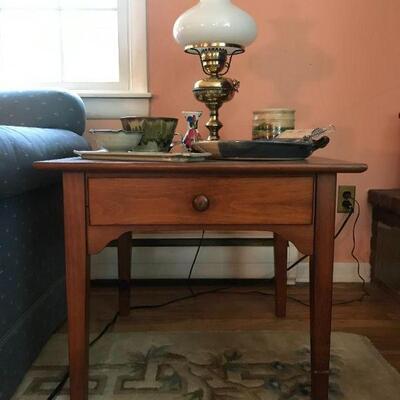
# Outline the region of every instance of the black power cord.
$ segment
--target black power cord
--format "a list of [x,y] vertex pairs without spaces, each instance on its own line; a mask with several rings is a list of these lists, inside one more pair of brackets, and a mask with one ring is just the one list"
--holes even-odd
[[[347,216],[340,227],[336,233],[334,237],[336,239],[339,237],[343,230],[346,226],[351,217],[352,217],[354,213],[354,209],[352,206],[350,209],[349,207],[349,212]],[[308,258],[310,257],[307,255],[305,255],[300,258],[287,268],[287,272],[288,272],[293,269],[299,264]]]
[[[356,244],[356,229],[360,216],[360,204],[356,199],[349,197],[348,200],[345,200],[343,206],[349,209],[349,213],[337,231],[334,237],[336,239],[338,238],[348,223],[350,219],[354,214],[355,210],[354,211],[353,203],[349,200],[352,200],[357,207],[357,211],[352,230],[352,246],[351,255],[357,265],[357,273],[362,283],[362,288],[363,294],[359,298],[340,302],[333,303],[333,306],[346,305],[358,302],[362,302],[365,298],[370,295],[366,289],[366,282],[361,273],[361,267],[359,259],[355,256]],[[275,293],[270,293],[257,290],[251,291],[234,291],[224,292],[224,294],[251,295],[251,294],[274,297]],[[306,255],[300,258],[286,269],[290,271],[303,261],[310,257]],[[287,298],[304,306],[309,307],[311,306],[309,304],[292,296],[287,296]]]
[[[51,400],[55,399],[62,390],[65,384],[69,378],[69,367],[67,367],[67,370],[64,374],[61,380],[56,387],[47,398],[47,400]],[[99,335],[92,340],[89,344],[89,347],[91,347],[103,337],[108,331],[116,322],[119,316],[119,312],[117,312],[114,316],[112,320],[109,322],[107,324],[99,334]]]
[[[263,292],[258,290],[250,291],[226,291],[232,288],[232,286],[218,288],[195,293],[190,284],[191,279],[205,235],[205,231],[203,230],[190,270],[187,280],[187,284],[191,295],[184,296],[164,302],[159,304],[131,306],[129,310],[155,309],[165,307],[172,304],[210,294],[221,292],[224,294],[249,295],[253,294],[271,297],[276,295],[273,293]],[[362,281],[362,286],[364,293],[359,299],[336,303],[332,305],[345,305],[360,301],[370,294],[366,290],[366,281],[362,276],[360,270],[360,263],[355,254],[356,244],[356,236],[355,232],[358,221],[360,217],[360,206],[357,200],[351,198],[357,206],[357,213],[352,232],[353,245],[351,255],[357,264],[357,271],[358,275]],[[95,345],[115,324],[119,316],[119,312],[116,312],[113,318],[93,340],[89,343],[89,347]],[[69,378],[69,367],[56,387],[47,398],[47,400],[53,400],[58,396]],[[350,201],[349,213],[338,230],[335,235],[335,239],[341,234],[350,219],[354,213],[354,209]],[[287,268],[287,271],[290,271],[309,256],[303,256]],[[287,298],[302,305],[309,307],[309,304],[292,296],[288,296]]]
[[203,243],[205,232],[203,229],[199,244],[196,251],[190,270],[189,274],[187,278],[187,284],[188,288],[192,295],[195,295],[195,293],[192,288],[190,283],[193,271],[196,264],[199,253]]
[[365,297],[371,296],[370,295],[366,288],[366,286],[367,282],[361,274],[361,267],[360,262],[355,253],[357,243],[356,242],[356,227],[360,217],[361,212],[361,208],[359,203],[356,199],[352,199],[356,205],[357,207],[357,213],[356,218],[354,222],[352,233],[352,244],[353,242],[351,253],[352,258],[353,258],[357,265],[357,273],[359,278],[362,282],[362,289],[364,293],[362,297],[361,297],[359,301],[363,301]]
[[[196,293],[191,287],[190,282],[193,271],[198,258],[199,253],[203,244],[204,236],[206,231],[203,230],[193,261],[191,265],[189,274],[187,280],[188,288],[191,293],[190,295],[180,297],[160,304],[150,305],[145,305],[131,306],[129,310],[155,309],[164,307],[169,305],[175,303],[187,300],[205,295],[219,292],[223,290],[229,289],[231,287],[224,287],[205,291]],[[119,316],[119,312],[116,312],[114,316],[110,321],[96,337],[89,343],[89,347],[91,347],[97,343],[111,328],[117,321]],[[56,387],[47,398],[47,400],[53,400],[59,395],[69,378],[69,366],[67,370]]]

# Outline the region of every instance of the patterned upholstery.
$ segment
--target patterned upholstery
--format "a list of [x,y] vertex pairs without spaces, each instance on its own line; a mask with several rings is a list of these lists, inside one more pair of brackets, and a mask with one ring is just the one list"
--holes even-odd
[[0,91],[0,125],[23,126],[30,127],[62,129],[71,131],[81,135],[85,132],[85,109],[82,100],[77,96],[69,92],[57,90],[32,90],[30,91],[20,91],[14,92]]
[[74,149],[88,149],[88,144],[81,136],[85,126],[85,113],[81,100],[72,94],[56,91],[29,91],[25,92],[0,92],[0,400],[8,400],[45,343],[53,332],[65,319],[65,293],[62,195],[60,176],[32,170],[32,162],[38,160],[71,157]]
[[65,319],[65,296],[62,197],[61,186],[57,184],[29,192],[0,201],[0,366],[0,400],[9,399],[43,346],[51,335]]
[[70,131],[55,129],[34,128],[5,126],[0,126],[0,199],[6,197],[17,195],[26,191],[34,189],[41,186],[53,183],[58,175],[35,170],[31,167],[34,161],[69,157],[73,154],[73,150],[84,150],[88,148],[86,140],[82,137]]

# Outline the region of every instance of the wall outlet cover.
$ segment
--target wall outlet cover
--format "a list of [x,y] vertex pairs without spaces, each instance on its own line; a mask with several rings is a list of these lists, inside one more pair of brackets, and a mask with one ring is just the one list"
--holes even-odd
[[[344,201],[350,201],[354,209],[355,202],[354,204],[354,200],[356,197],[356,186],[339,186],[338,191],[338,192],[337,213],[348,213],[350,212],[348,208],[346,208],[343,204]],[[349,192],[350,194],[350,199],[347,199],[344,194],[346,193]]]

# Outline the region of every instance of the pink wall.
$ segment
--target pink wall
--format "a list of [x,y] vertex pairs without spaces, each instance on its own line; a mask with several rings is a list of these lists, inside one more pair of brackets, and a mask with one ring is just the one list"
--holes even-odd
[[[234,59],[230,76],[241,81],[240,92],[234,100],[223,107],[221,117],[225,125],[222,132],[223,138],[249,139],[251,135],[252,110],[270,107],[294,107],[297,111],[297,126],[307,128],[335,124],[338,131],[328,148],[320,152],[320,156],[367,163],[370,171],[362,175],[340,176],[339,183],[357,185],[357,197],[361,204],[362,215],[358,229],[358,254],[364,262],[369,260],[370,210],[366,201],[368,189],[400,187],[400,123],[398,116],[400,109],[400,26],[398,21],[400,6],[400,0],[340,0],[332,1],[308,0],[233,0],[256,18],[259,28],[258,39],[245,54]],[[180,116],[182,110],[206,110],[193,97],[191,91],[194,81],[203,77],[197,57],[185,55],[172,38],[172,29],[175,19],[185,10],[198,2],[194,0],[148,0],[148,37],[150,90],[154,95],[151,106],[153,116]],[[336,261],[350,261],[351,237],[349,227],[337,242]],[[182,121],[178,129],[185,130]],[[339,224],[343,216],[338,216]]]
[[[234,59],[230,76],[241,81],[241,91],[234,100],[224,106],[221,115],[224,125],[222,137],[247,139],[251,137],[252,110],[269,107],[294,107],[297,111],[297,126],[307,128],[334,123],[338,130],[329,148],[320,152],[321,156],[368,163],[369,171],[363,175],[351,175],[340,177],[339,183],[357,184],[357,196],[362,206],[362,215],[358,230],[358,253],[363,261],[369,261],[370,213],[366,199],[368,189],[398,187],[400,183],[400,123],[398,117],[400,109],[400,26],[398,21],[400,6],[400,0],[338,0],[329,2],[317,0],[281,0],[277,1],[255,0],[234,0],[236,4],[249,12],[256,18],[259,28],[258,39],[245,54]],[[202,76],[196,57],[184,54],[172,37],[172,26],[178,15],[198,1],[192,0],[148,0],[150,90],[154,95],[152,102],[152,114],[162,116],[179,116],[183,109],[206,109],[191,96],[193,82]],[[338,243],[336,261],[350,260],[350,228]]]

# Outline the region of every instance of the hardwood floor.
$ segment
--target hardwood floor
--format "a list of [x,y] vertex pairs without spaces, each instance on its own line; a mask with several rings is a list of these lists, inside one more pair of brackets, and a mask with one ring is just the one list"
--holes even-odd
[[[246,295],[236,293],[260,290],[273,294],[273,286],[247,286],[237,286],[225,292],[210,294],[172,304],[162,308],[142,310],[133,310],[128,317],[120,317],[113,329],[115,332],[134,331],[202,331],[227,330],[309,330],[308,308],[292,300],[288,300],[287,319],[277,319],[274,315],[274,302],[272,296]],[[365,298],[363,302],[335,306],[333,310],[333,330],[358,334],[367,336],[391,364],[400,371],[400,303],[379,287],[369,286],[367,288],[371,296]],[[99,332],[113,316],[118,307],[118,295],[117,288],[109,287],[92,287],[90,306],[90,332]],[[153,286],[155,287],[133,287],[132,292],[132,305],[156,304],[187,295],[190,291],[185,287]],[[334,288],[334,302],[341,302],[358,298],[362,295],[361,286],[357,284],[336,284]],[[288,295],[303,301],[308,301],[308,285],[298,285],[288,288]],[[196,292],[212,289],[215,286],[193,286]],[[66,332],[66,325],[61,330]],[[227,294],[234,291],[236,294]]]

